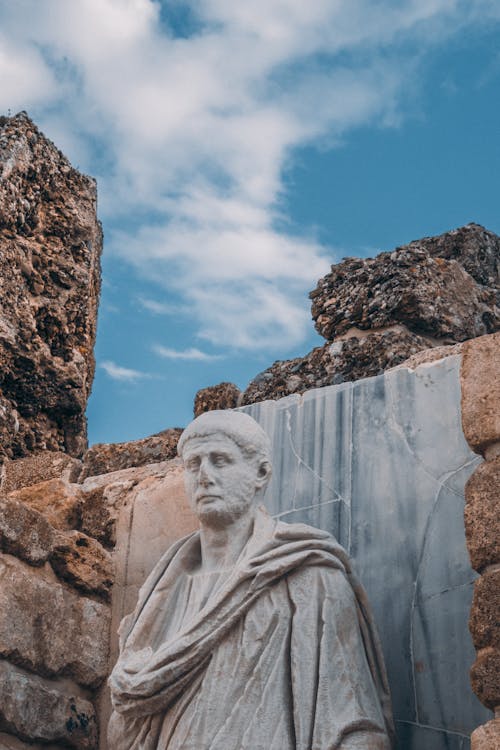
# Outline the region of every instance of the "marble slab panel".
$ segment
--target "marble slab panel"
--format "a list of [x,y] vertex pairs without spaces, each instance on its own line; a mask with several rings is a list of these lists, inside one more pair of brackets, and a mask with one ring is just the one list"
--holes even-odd
[[401,750],[469,750],[469,732],[491,717],[471,691],[468,672],[475,655],[467,625],[474,578],[465,544],[463,516],[465,482],[481,459],[470,451],[461,430],[459,357],[451,357],[411,370],[403,368],[375,377],[244,407],[266,430],[273,441],[274,475],[265,500],[270,512],[285,521],[309,523],[332,532],[350,553],[374,609],[386,657]]

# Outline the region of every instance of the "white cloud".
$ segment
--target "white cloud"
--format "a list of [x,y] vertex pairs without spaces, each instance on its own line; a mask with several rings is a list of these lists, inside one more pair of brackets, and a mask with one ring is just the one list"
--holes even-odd
[[[0,104],[6,109],[26,108],[81,168],[99,175],[99,201],[106,220],[135,228],[107,233],[107,248],[134,265],[137,272],[183,300],[197,326],[199,335],[215,344],[285,350],[301,341],[309,324],[307,293],[336,258],[310,236],[295,237],[282,217],[283,173],[297,147],[312,143],[339,144],[352,127],[369,124],[384,126],[398,124],[411,92],[420,90],[420,63],[430,45],[443,44],[447,37],[470,24],[499,19],[498,3],[493,0],[293,0],[196,0],[159,3],[153,0],[0,0]],[[180,5],[190,9],[195,22],[193,33],[183,39],[167,27],[170,8]]]
[[112,361],[107,360],[100,363],[99,366],[104,369],[108,376],[113,379],[119,381],[132,383],[143,379],[147,379],[152,377],[150,374],[118,365]]
[[206,353],[196,348],[191,348],[184,350],[178,350],[160,345],[154,345],[153,348],[154,352],[163,358],[174,360],[195,361],[199,361],[206,362],[218,360],[221,356]]

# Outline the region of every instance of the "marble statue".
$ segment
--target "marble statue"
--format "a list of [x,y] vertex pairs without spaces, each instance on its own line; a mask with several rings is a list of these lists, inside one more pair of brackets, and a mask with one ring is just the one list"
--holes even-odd
[[109,727],[109,747],[117,750],[390,750],[393,734],[389,692],[383,659],[366,595],[353,572],[346,553],[329,533],[301,524],[288,524],[272,519],[260,503],[271,474],[270,441],[259,425],[247,414],[228,411],[202,413],[182,434],[178,450],[185,465],[185,483],[190,502],[200,521],[200,530],[178,541],[166,552],[141,589],[136,610],[122,621],[120,629],[120,655],[110,678],[113,711]]

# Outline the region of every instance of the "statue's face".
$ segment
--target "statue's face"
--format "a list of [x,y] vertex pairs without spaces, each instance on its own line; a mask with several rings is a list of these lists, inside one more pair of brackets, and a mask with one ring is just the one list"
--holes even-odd
[[191,506],[203,524],[218,526],[225,526],[247,513],[251,513],[256,492],[264,483],[262,462],[255,458],[248,458],[232,440],[223,434],[218,433],[204,437],[190,439],[186,444],[183,451],[183,457],[185,468],[185,484]]

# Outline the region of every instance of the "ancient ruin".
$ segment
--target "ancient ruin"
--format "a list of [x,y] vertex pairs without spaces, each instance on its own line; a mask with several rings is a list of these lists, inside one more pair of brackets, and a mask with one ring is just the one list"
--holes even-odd
[[[500,649],[498,623],[499,572],[500,388],[499,237],[477,225],[469,225],[369,259],[347,259],[335,265],[312,294],[313,319],[327,343],[301,358],[275,364],[255,378],[243,393],[228,382],[201,390],[196,399],[196,412],[239,406],[256,419],[272,437],[276,457],[275,480],[267,494],[271,515],[286,521],[308,523],[333,533],[351,554],[375,611],[392,688],[396,728],[403,750],[496,750],[500,745]],[[84,413],[94,370],[93,349],[100,281],[101,230],[96,215],[95,183],[77,172],[24,114],[0,120],[0,405],[0,748],[4,750],[109,750],[104,732],[111,712],[106,680],[119,651],[116,632],[120,619],[134,608],[140,587],[167,547],[197,527],[183,488],[183,470],[175,451],[180,431],[168,425],[160,434],[129,443],[87,448]]]

